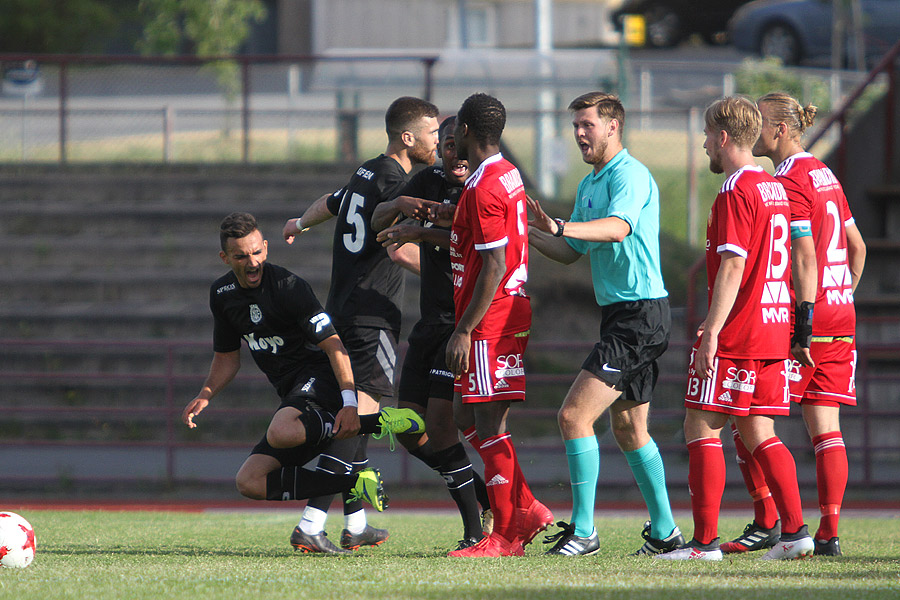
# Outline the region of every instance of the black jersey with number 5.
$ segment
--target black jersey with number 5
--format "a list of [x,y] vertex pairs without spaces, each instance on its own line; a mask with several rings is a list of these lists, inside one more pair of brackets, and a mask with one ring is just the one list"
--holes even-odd
[[[431,324],[455,324],[452,277],[449,249],[421,243],[420,252],[421,283],[420,288],[420,322]],[[462,191],[462,186],[455,186],[446,180],[442,167],[437,166],[424,169],[417,173],[398,194],[444,203],[456,204]],[[425,226],[440,228],[429,222]]]
[[224,353],[239,350],[242,340],[246,342],[256,363],[283,398],[290,391],[299,373],[335,378],[327,354],[316,345],[336,333],[329,316],[324,310],[307,282],[284,268],[268,263],[264,267],[262,280],[258,288],[241,288],[232,271],[215,281],[210,290],[210,307],[214,317],[214,351]]
[[339,326],[365,326],[399,331],[401,323],[401,306],[403,286],[403,275],[400,267],[393,263],[371,228],[371,218],[377,204],[395,197],[396,193],[408,181],[409,176],[397,161],[382,154],[359,167],[346,186],[332,195],[327,204],[329,211],[337,216],[334,234],[331,285],[326,305],[327,311]]

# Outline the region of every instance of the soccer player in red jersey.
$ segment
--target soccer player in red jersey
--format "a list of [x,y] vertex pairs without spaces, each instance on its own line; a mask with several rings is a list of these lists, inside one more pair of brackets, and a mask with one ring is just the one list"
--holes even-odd
[[[762,134],[752,150],[756,156],[768,156],[776,166],[775,177],[785,186],[790,202],[794,290],[797,301],[792,350],[794,356],[789,375],[792,401],[800,403],[804,420],[815,449],[817,482],[821,520],[814,537],[817,555],[841,555],[837,533],[840,509],[848,477],[848,461],[839,422],[840,405],[855,406],[855,313],[853,295],[864,267],[866,248],[840,184],[827,166],[803,149],[800,138],[814,120],[817,108],[810,105],[803,107],[795,98],[783,93],[771,93],[760,98],[757,103],[763,118]],[[766,541],[777,537],[777,510],[768,491],[756,460],[745,454],[740,457],[741,469],[754,501],[754,522],[748,525],[743,536],[721,546],[724,552],[738,552],[763,548]]]
[[521,471],[506,422],[510,403],[525,400],[525,372],[523,358],[531,324],[530,300],[522,288],[527,278],[528,245],[525,189],[519,171],[499,153],[499,141],[506,122],[506,110],[500,101],[484,93],[469,96],[458,111],[455,133],[458,157],[468,161],[471,172],[453,217],[450,248],[457,325],[447,344],[447,366],[456,377],[454,406],[456,420],[485,463],[484,475],[494,516],[493,532],[474,546],[449,552],[450,556],[462,557],[523,555],[525,545],[554,521],[551,511],[534,498]]
[[745,445],[760,465],[782,519],[782,538],[763,558],[768,559],[800,558],[812,554],[814,546],[803,520],[794,459],[774,431],[774,415],[788,415],[790,405],[787,380],[790,331],[790,250],[788,197],[782,185],[754,163],[752,152],[763,122],[756,104],[743,97],[730,97],[715,102],[705,111],[705,147],[713,173],[725,173],[727,177],[712,206],[707,225],[706,263],[709,286],[709,311],[698,332],[698,339],[692,350],[685,403],[687,410],[684,428],[689,454],[689,479],[694,526],[693,539],[683,548],[654,556],[659,559],[680,560],[691,559],[722,560],[718,536],[718,516],[725,483],[725,465],[720,434],[729,419],[733,419]]

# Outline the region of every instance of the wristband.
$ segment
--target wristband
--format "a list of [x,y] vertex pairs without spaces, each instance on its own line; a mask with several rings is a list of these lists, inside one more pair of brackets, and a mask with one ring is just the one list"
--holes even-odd
[[556,237],[563,237],[564,228],[566,221],[562,219],[558,218],[552,219],[557,223],[558,227],[557,233],[552,234]]
[[812,326],[814,307],[814,303],[810,302],[801,302],[795,309],[794,327],[794,331],[791,339],[792,345],[798,345],[804,348],[809,348],[812,336]]
[[296,218],[295,226],[300,234],[310,229],[308,227],[304,228],[301,223],[302,217],[297,217],[299,218]]
[[358,402],[356,392],[353,390],[341,390],[341,394],[343,405],[343,407],[358,407]]

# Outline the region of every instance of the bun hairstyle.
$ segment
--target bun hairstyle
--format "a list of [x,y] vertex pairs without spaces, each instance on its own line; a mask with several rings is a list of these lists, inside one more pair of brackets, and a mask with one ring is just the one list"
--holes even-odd
[[757,104],[767,103],[771,113],[771,120],[777,123],[784,122],[792,133],[793,137],[800,137],[808,128],[813,125],[818,108],[810,103],[803,107],[794,97],[782,92],[777,92],[763,95],[757,100]]

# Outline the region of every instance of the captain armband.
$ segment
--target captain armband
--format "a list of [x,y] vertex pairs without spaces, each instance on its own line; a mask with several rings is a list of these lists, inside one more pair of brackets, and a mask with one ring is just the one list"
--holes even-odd
[[793,240],[804,237],[812,237],[811,226],[811,222],[807,220],[803,221],[793,221],[790,225],[790,234],[791,240]]

